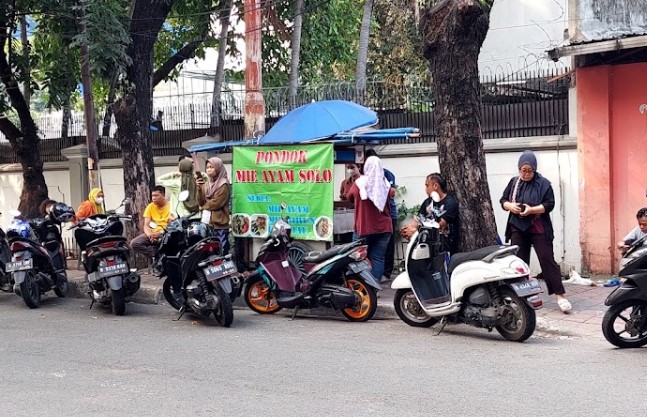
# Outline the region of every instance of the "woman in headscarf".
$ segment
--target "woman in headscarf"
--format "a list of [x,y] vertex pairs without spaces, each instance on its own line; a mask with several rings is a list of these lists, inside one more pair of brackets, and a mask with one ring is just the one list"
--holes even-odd
[[76,212],[76,219],[80,220],[96,214],[105,214],[104,205],[103,207],[104,199],[104,194],[102,190],[98,188],[94,188],[89,192],[89,196],[88,200],[83,201]]
[[[229,211],[229,205],[231,189],[226,170],[221,159],[217,157],[212,157],[207,160],[206,167],[207,181],[206,183],[201,179],[196,180],[200,186],[198,189],[198,201],[202,210],[210,212],[209,219],[209,224],[214,230],[214,234],[220,241],[224,254],[229,254],[229,239],[228,241],[230,216]],[[204,211],[203,218],[205,218]]]
[[[157,177],[157,185],[163,185],[166,189],[166,194],[169,198],[171,214],[176,218],[182,217],[199,212],[198,191],[199,187],[196,182],[192,159],[182,156],[178,164],[179,172],[174,172]],[[183,202],[179,202],[179,196],[180,192],[185,190],[189,191],[189,196],[187,200]]]
[[354,239],[363,238],[368,246],[368,256],[372,265],[372,273],[376,280],[381,281],[383,275],[386,249],[393,230],[388,199],[394,196],[395,192],[385,178],[380,159],[375,156],[370,156],[365,162],[362,175],[352,185],[347,195],[349,201],[355,205]]
[[572,308],[571,303],[564,297],[565,291],[562,282],[560,268],[554,259],[553,244],[554,233],[552,223],[549,214],[555,206],[555,197],[550,181],[537,172],[537,162],[536,157],[532,151],[527,150],[523,152],[518,161],[519,175],[512,178],[504,191],[500,201],[503,209],[510,212],[507,223],[505,235],[506,241],[510,240],[512,244],[520,246],[517,256],[529,265],[531,246],[535,249],[542,271],[542,276],[546,283],[549,294],[555,294],[560,309],[565,313],[570,312]]

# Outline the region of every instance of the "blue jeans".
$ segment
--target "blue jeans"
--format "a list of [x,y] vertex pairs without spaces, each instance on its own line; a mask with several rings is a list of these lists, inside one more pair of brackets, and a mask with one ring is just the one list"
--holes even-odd
[[353,233],[353,240],[358,240],[361,238],[365,239],[366,243],[368,246],[368,259],[370,260],[372,267],[371,273],[378,282],[381,282],[384,272],[385,254],[392,233],[384,233],[368,235],[359,237],[356,233]]

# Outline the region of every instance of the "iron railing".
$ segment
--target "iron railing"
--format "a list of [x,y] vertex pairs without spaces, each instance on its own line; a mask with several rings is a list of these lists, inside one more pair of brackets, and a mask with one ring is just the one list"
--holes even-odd
[[[542,72],[516,73],[508,75],[489,75],[481,77],[481,126],[484,139],[568,134],[568,93],[571,77],[567,70]],[[270,129],[279,118],[297,106],[314,101],[329,99],[342,99],[362,103],[378,112],[381,128],[416,127],[421,130],[421,137],[414,140],[418,142],[435,141],[436,124],[433,116],[434,96],[429,80],[410,78],[399,83],[372,81],[367,83],[366,91],[360,96],[352,81],[300,87],[295,104],[290,102],[287,87],[264,89],[266,112],[266,130]],[[163,110],[162,130],[151,133],[154,156],[175,155],[182,151],[182,142],[209,134],[218,134],[225,140],[244,139],[244,91],[228,88],[222,95],[222,115],[219,128],[211,128],[211,93],[158,98],[164,107],[155,106],[154,111]],[[65,161],[60,152],[64,148],[85,142],[83,123],[73,114],[68,138],[53,138],[57,131],[51,117],[36,120],[42,137],[40,148],[43,161]],[[99,144],[100,158],[121,158],[120,148],[114,139],[115,126],[113,117],[109,138],[102,137]],[[0,163],[17,162],[17,158],[8,143],[0,136]],[[104,120],[99,114],[96,120]]]

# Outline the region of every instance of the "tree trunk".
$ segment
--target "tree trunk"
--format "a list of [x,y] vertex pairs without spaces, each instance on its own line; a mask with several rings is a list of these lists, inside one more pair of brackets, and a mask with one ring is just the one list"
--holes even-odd
[[71,110],[69,97],[67,101],[63,106],[62,109],[61,136],[63,138],[67,138],[69,135],[69,130],[71,119]]
[[118,75],[116,73],[112,78],[110,84],[108,96],[107,101],[106,109],[103,121],[102,136],[105,137],[110,137],[110,132],[112,117],[114,109],[114,103],[116,96],[116,92],[118,79]]
[[29,106],[20,90],[16,75],[13,70],[8,60],[7,52],[12,50],[8,42],[11,38],[12,29],[9,15],[3,12],[0,16],[0,80],[9,99],[11,106],[15,111],[20,121],[20,129],[16,126],[6,117],[0,115],[0,130],[6,137],[20,161],[23,173],[23,185],[18,208],[28,219],[39,216],[38,208],[41,202],[48,197],[48,191],[43,172],[43,166],[39,147],[40,139],[37,134],[37,129],[31,114]]
[[[20,28],[22,48],[22,53],[24,57],[29,57],[29,53],[30,49],[27,30],[27,23],[26,16],[24,15],[19,18],[20,22]],[[24,78],[23,89],[23,96],[28,107],[30,104],[31,93],[30,76],[30,69],[28,67]]]
[[227,45],[229,25],[230,21],[231,10],[233,6],[233,0],[228,0],[227,7],[221,11],[221,13],[219,17],[221,25],[221,30],[219,38],[219,44],[217,66],[214,81],[214,85],[212,97],[212,108],[210,126],[212,130],[216,130],[221,124],[222,115],[221,114],[221,93],[224,80],[224,68]]
[[292,108],[295,108],[297,104],[297,92],[299,77],[300,48],[301,46],[301,37],[303,6],[303,0],[296,0],[295,5],[295,16],[291,44],[291,68],[289,86],[289,94],[290,104]]
[[133,220],[127,224],[126,235],[129,240],[137,236],[143,230],[142,215],[146,206],[150,201],[150,194],[153,184],[153,170],[147,168],[146,155],[150,155],[150,145],[141,138],[140,120],[136,100],[132,94],[118,100],[114,105],[114,113],[118,128],[115,136],[122,149],[122,158],[124,170],[124,186],[125,196],[130,197],[132,201],[129,206],[129,213],[133,215]]
[[497,232],[486,172],[486,164],[481,132],[479,75],[477,62],[480,49],[489,28],[489,8],[481,6],[479,0],[443,0],[434,7],[426,9],[421,24],[425,57],[429,60],[432,77],[432,86],[435,96],[434,116],[437,126],[437,140],[441,172],[447,179],[449,192],[457,197],[460,207],[460,251],[473,250],[496,243]]
[[133,94],[129,94],[115,103],[113,109],[118,128],[116,136],[122,150],[125,196],[130,197],[133,201],[130,205],[133,221],[127,224],[126,235],[131,239],[142,231],[141,216],[150,198],[150,193],[154,185],[154,166],[152,146],[150,139],[149,122],[152,115],[153,67],[153,52],[156,39],[174,3],[174,0],[161,1],[157,0],[135,0],[132,8],[130,31],[132,42],[128,50],[132,63],[127,70],[127,79],[134,86]]
[[356,84],[358,99],[358,103],[363,103],[366,86],[366,72],[371,23],[372,12],[374,3],[374,0],[365,0],[363,16],[361,25],[356,71]]

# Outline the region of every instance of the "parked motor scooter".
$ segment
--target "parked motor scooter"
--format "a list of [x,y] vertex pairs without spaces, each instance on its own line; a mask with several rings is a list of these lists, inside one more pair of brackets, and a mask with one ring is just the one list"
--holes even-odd
[[0,228],[0,291],[9,292],[13,292],[13,284],[10,272],[6,272],[6,264],[11,261],[12,253],[6,239],[7,238],[6,234],[2,228]]
[[322,306],[338,310],[350,321],[366,321],[372,318],[377,308],[377,291],[381,290],[381,286],[371,274],[371,268],[367,259],[367,247],[362,240],[338,246],[323,252],[309,252],[303,259],[305,270],[305,277],[289,260],[289,250],[291,243],[291,227],[284,219],[280,219],[275,224],[270,235],[258,253],[256,260],[258,267],[256,271],[246,279],[244,290],[245,301],[253,311],[264,314],[274,313],[284,308],[294,308],[293,318],[299,308],[311,308]]
[[[53,289],[57,297],[66,297],[68,286],[66,267],[66,262],[61,233],[61,223],[71,221],[74,216],[74,209],[62,203],[55,203],[49,214],[42,218],[26,221],[15,219],[7,232],[10,247],[13,254],[11,262],[6,264],[6,271],[12,273],[13,289],[16,294],[22,297],[29,308],[39,308],[41,301],[41,294]],[[12,214],[16,218],[22,214],[15,209]]]
[[125,198],[117,209],[106,214],[96,214],[80,220],[77,224],[69,228],[69,230],[75,229],[75,239],[81,250],[81,262],[84,267],[92,301],[91,308],[95,301],[105,305],[111,305],[113,314],[120,316],[125,314],[126,306],[126,298],[133,295],[140,287],[141,278],[135,269],[131,269],[129,264],[130,250],[126,239],[123,235],[124,228],[121,220],[131,221],[131,215],[117,214],[117,211],[130,200]]
[[635,241],[626,251],[620,261],[619,277],[625,280],[605,299],[605,305],[610,307],[603,316],[602,329],[604,337],[612,344],[620,348],[637,348],[647,344],[647,255],[646,236]]
[[518,246],[490,246],[471,252],[453,254],[448,265],[446,253],[443,249],[439,223],[432,213],[432,218],[417,216],[419,229],[411,238],[406,251],[405,270],[392,282],[392,288],[396,290],[394,301],[395,310],[399,317],[410,326],[429,327],[441,321],[441,331],[448,320],[485,328],[491,331],[495,328],[506,340],[522,342],[529,338],[535,330],[536,316],[534,309],[542,308],[542,301],[538,295],[542,290],[537,280],[528,278],[529,266],[516,256]]
[[[165,278],[163,285],[163,293],[168,303],[174,308],[180,311],[180,318],[188,310],[204,316],[214,315],[217,322],[224,327],[229,327],[233,321],[233,301],[240,290],[242,283],[231,255],[223,256],[219,240],[212,236],[211,228],[197,219],[192,219],[193,214],[173,221],[168,225],[159,241],[155,262],[155,266],[161,278]],[[185,201],[189,192],[182,191],[179,197],[180,202]],[[152,222],[148,225],[154,230],[158,225]]]

